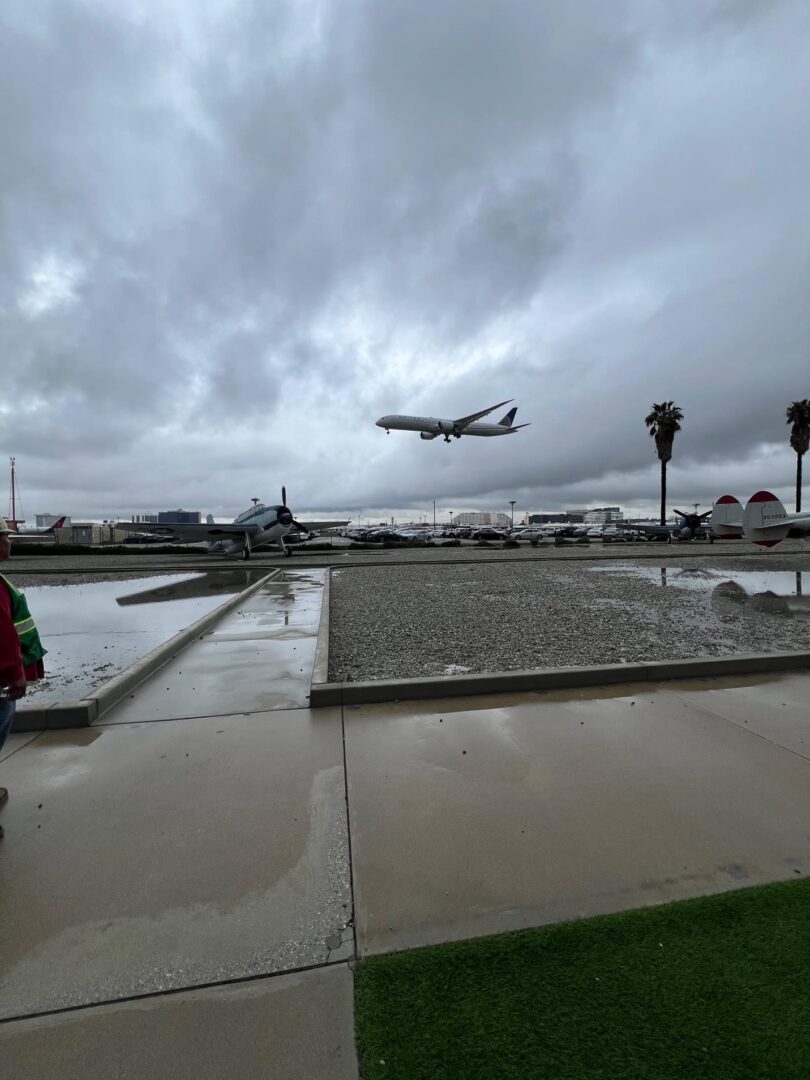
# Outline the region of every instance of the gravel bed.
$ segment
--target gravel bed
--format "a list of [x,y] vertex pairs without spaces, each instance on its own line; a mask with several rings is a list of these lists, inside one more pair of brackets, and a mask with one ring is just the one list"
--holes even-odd
[[[698,556],[654,563],[619,559],[609,564],[588,560],[485,563],[478,565],[362,567],[332,571],[329,679],[350,681],[727,655],[738,653],[810,650],[810,554],[744,558]],[[803,572],[803,599],[754,596],[769,587],[769,580],[745,581],[745,573]],[[774,593],[790,593],[796,575],[774,581]]]

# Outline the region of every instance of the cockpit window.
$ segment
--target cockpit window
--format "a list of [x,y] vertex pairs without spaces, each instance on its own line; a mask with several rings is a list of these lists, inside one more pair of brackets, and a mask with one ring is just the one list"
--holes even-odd
[[268,507],[260,503],[239,514],[234,523],[243,523],[265,514],[269,510],[276,509],[273,507]]

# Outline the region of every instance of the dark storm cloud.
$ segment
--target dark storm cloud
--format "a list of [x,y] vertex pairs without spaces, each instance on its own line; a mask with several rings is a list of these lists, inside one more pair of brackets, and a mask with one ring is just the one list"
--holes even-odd
[[[641,422],[653,400],[676,398],[687,414],[673,464],[673,481],[705,501],[727,482],[790,483],[783,414],[787,399],[808,396],[806,128],[808,9],[800,3],[513,3],[315,2],[266,5],[42,0],[0,14],[0,128],[3,138],[0,297],[2,449],[16,455],[31,500],[98,516],[181,503],[224,514],[256,495],[273,499],[283,479],[310,508],[401,507],[436,497],[473,504],[516,494],[524,505],[655,499],[657,477],[652,444]],[[508,439],[442,445],[375,429],[377,415],[395,410],[455,416],[512,395],[533,426]]]

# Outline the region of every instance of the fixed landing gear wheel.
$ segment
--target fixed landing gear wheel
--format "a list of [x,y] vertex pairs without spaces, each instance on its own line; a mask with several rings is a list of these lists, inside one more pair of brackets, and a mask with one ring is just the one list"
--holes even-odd
[[245,547],[242,551],[242,559],[245,561],[250,559],[251,552],[249,548]]

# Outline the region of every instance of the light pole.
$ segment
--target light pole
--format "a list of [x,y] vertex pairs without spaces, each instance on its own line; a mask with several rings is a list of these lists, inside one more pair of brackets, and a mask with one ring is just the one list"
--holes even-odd
[[514,529],[514,507],[517,500],[511,499],[513,500],[509,500],[510,505],[511,509],[511,528]]

